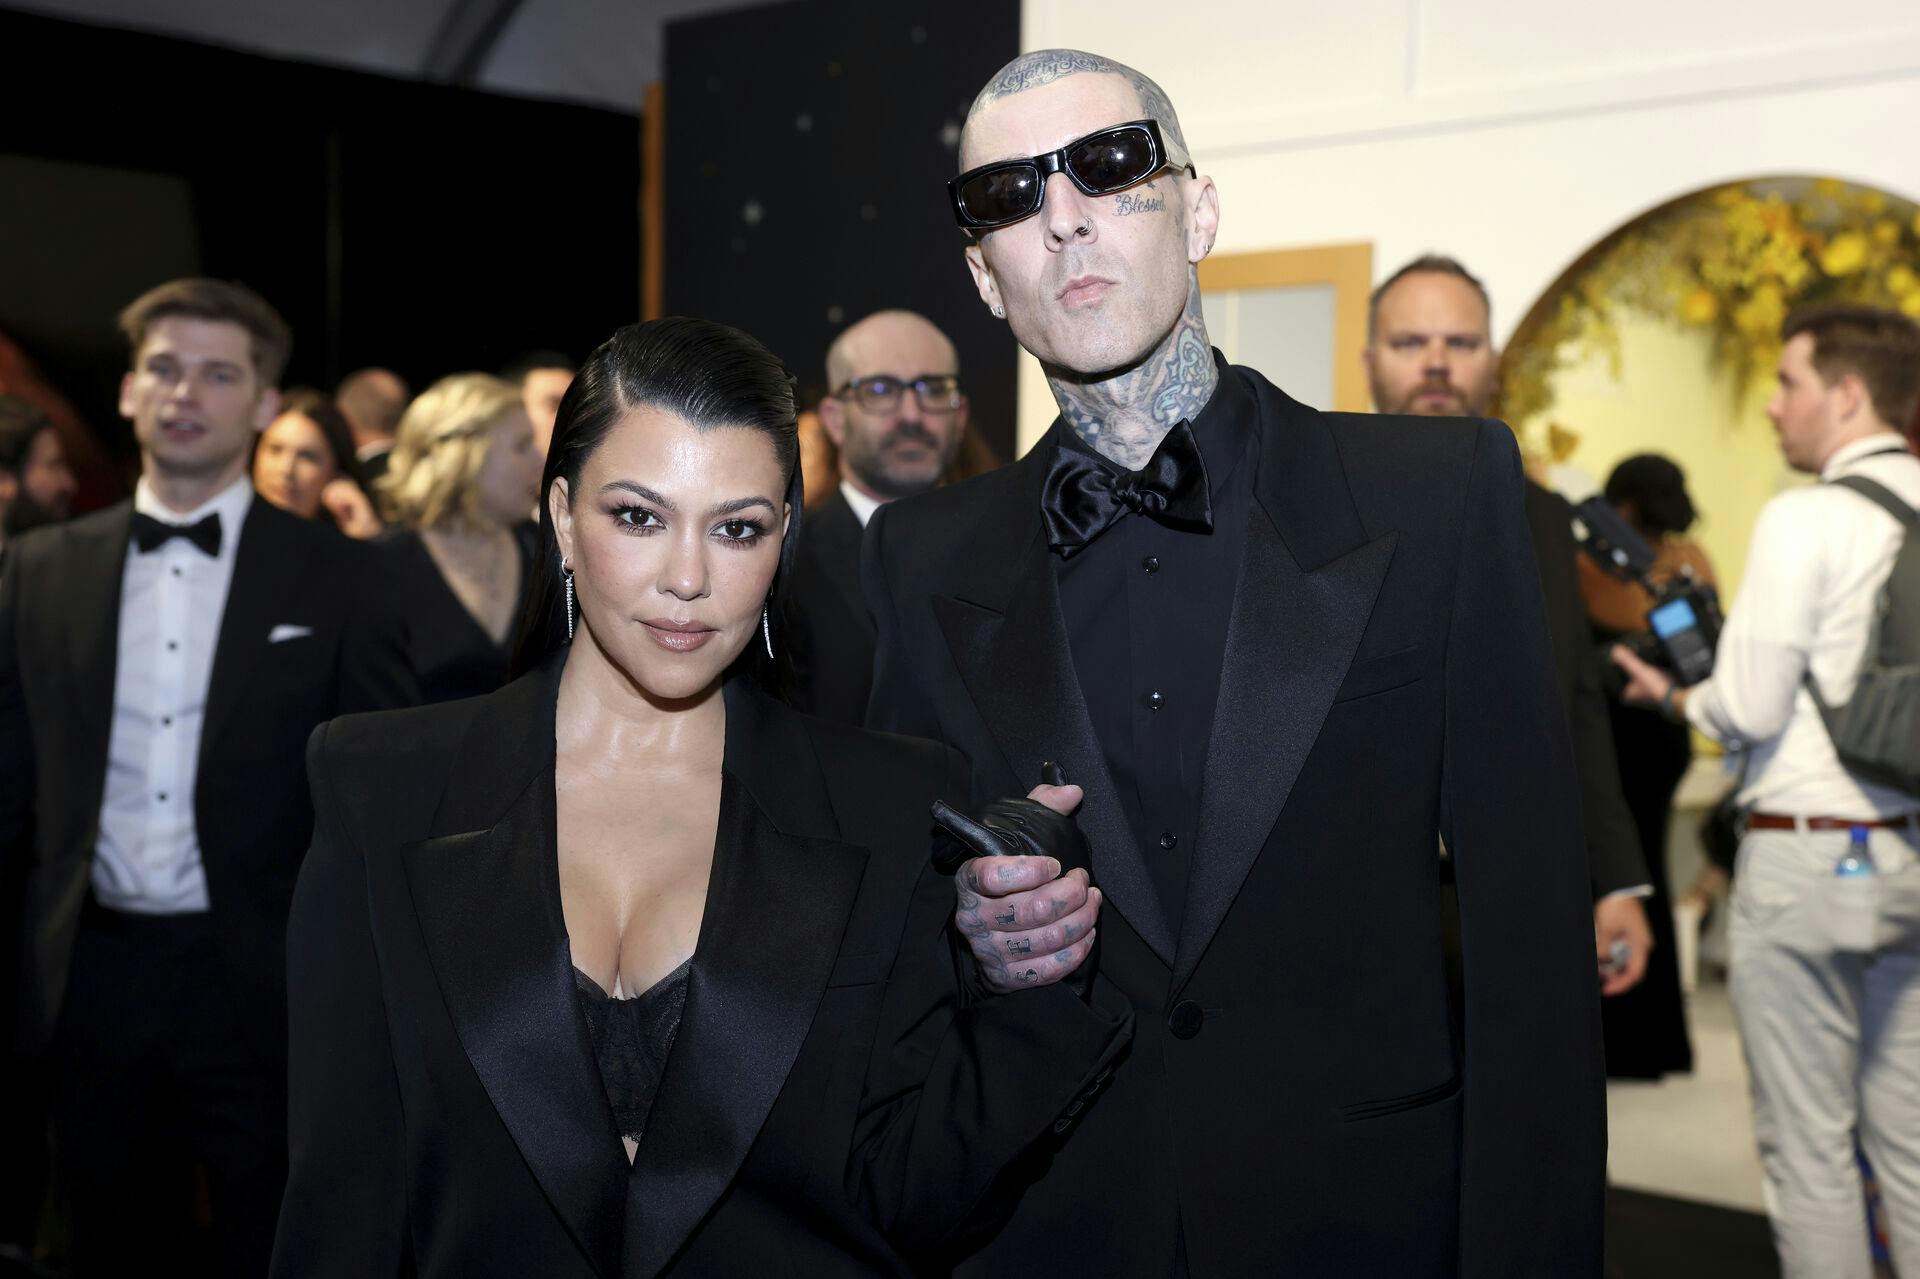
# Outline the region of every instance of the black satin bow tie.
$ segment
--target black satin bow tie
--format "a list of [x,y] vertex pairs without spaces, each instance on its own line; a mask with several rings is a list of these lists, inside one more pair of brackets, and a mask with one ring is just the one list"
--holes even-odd
[[1071,558],[1127,513],[1141,514],[1173,527],[1210,531],[1212,526],[1210,488],[1204,462],[1188,422],[1180,422],[1164,437],[1143,469],[1119,474],[1077,449],[1057,447],[1043,487],[1042,516],[1049,547],[1064,558]]
[[154,551],[174,537],[183,538],[210,557],[217,557],[221,546],[221,521],[217,511],[190,525],[171,524],[136,511],[132,517],[131,532],[135,547],[142,554]]

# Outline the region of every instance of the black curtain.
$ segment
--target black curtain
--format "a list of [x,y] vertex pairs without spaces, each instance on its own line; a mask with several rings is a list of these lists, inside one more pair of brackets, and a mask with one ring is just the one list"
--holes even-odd
[[11,73],[0,77],[0,329],[21,345],[125,462],[132,444],[113,402],[126,354],[113,328],[114,312],[150,285],[190,272],[244,281],[288,317],[296,336],[287,381],[331,387],[343,373],[372,363],[394,368],[418,389],[447,372],[495,369],[528,349],[556,348],[577,358],[639,312],[639,116],[525,100],[297,63],[170,39],[0,11],[0,45]]
[[723,320],[753,333],[782,357],[804,385],[823,383],[825,348],[843,328],[875,310],[899,306],[923,313],[948,334],[958,347],[974,425],[1004,459],[1013,455],[1016,349],[1004,323],[992,319],[977,298],[961,256],[963,241],[947,209],[944,183],[956,173],[958,132],[971,99],[992,73],[1019,53],[1019,0],[978,0],[967,5],[799,0],[668,24],[665,45],[664,300],[667,311]]

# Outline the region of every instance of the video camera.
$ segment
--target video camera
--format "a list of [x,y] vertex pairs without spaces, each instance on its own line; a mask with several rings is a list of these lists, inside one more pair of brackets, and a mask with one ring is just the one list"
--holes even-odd
[[1640,585],[1655,601],[1646,616],[1648,632],[1623,638],[1622,643],[1643,660],[1671,672],[1682,687],[1698,684],[1712,674],[1715,651],[1724,620],[1715,588],[1696,579],[1684,565],[1677,576],[1663,585],[1650,578],[1657,552],[1599,495],[1577,504],[1572,528],[1584,551],[1613,577]]

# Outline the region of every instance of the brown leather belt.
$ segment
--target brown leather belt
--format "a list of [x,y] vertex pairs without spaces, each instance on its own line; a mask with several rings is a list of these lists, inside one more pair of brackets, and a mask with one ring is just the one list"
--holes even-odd
[[1744,820],[1747,829],[1772,830],[1795,830],[1803,828],[1815,831],[1847,830],[1855,826],[1871,828],[1887,828],[1906,827],[1915,819],[1910,816],[1866,820],[1825,817],[1808,817],[1804,819],[1786,815],[1763,813],[1752,813]]

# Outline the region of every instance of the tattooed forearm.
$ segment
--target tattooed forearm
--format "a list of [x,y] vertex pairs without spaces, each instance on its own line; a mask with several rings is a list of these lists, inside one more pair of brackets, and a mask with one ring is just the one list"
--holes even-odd
[[1140,362],[1122,370],[1084,376],[1052,365],[1046,367],[1049,381],[1064,420],[1092,449],[1119,465],[1135,470],[1147,464],[1163,436],[1177,423],[1194,419],[1202,410],[1216,388],[1219,374],[1212,358],[1202,313],[1196,273],[1189,271],[1189,295],[1181,317],[1165,338]]

